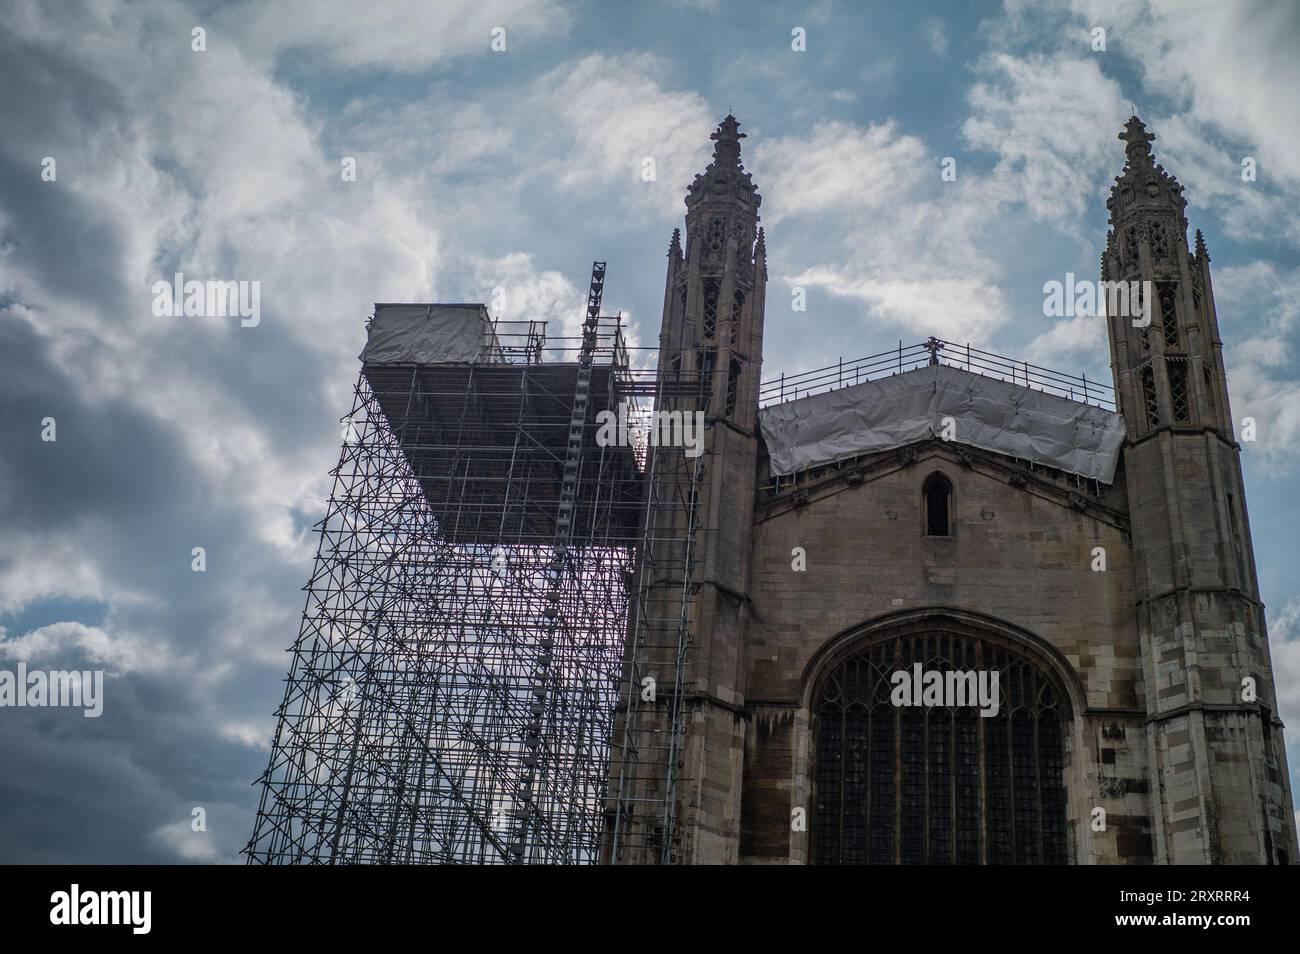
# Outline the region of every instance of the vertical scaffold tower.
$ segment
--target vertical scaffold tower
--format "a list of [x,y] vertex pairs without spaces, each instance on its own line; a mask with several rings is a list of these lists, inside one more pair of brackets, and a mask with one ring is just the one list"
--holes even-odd
[[[678,602],[654,600],[661,619],[649,619],[638,593],[639,557],[653,535],[682,535],[662,552],[689,555],[684,512],[698,471],[683,456],[647,455],[644,424],[666,385],[652,368],[641,368],[624,338],[621,319],[600,316],[605,263],[596,263],[581,336],[548,338],[546,322],[494,322],[483,305],[376,304],[327,509],[298,638],[294,646],[253,834],[245,850],[249,863],[595,863],[615,828],[611,787],[635,760],[622,743],[642,669],[635,657],[648,632],[678,633],[689,596],[689,565],[657,568],[678,581]],[[671,760],[657,758],[641,772],[656,773],[654,813],[671,829]],[[668,716],[668,741],[676,706],[667,692],[657,708]],[[659,677],[674,685],[672,668],[658,667]]]

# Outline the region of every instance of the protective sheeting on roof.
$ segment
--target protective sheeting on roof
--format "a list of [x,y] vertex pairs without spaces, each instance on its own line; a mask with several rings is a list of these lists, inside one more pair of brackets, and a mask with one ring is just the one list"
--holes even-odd
[[492,335],[491,323],[485,304],[376,304],[367,342],[360,356],[361,362],[373,364],[414,363],[477,363],[490,360]]
[[955,421],[955,442],[1024,459],[1108,483],[1112,482],[1126,431],[1121,414],[945,365],[931,365],[896,375],[762,408],[758,414],[775,476],[783,476],[864,453],[896,448],[943,433],[945,416]]

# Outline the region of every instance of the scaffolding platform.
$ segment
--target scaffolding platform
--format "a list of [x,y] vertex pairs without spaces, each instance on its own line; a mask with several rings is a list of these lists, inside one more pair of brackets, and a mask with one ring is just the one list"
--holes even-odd
[[[458,544],[544,544],[555,538],[580,365],[576,362],[542,363],[365,364],[362,371],[423,490],[445,540]],[[632,378],[614,364],[591,366],[590,397],[580,452],[573,515],[574,540],[635,539],[642,508],[642,488],[636,447],[629,444],[602,446],[597,433],[603,411],[617,415],[633,396]],[[582,478],[600,472],[601,482]]]
[[[638,367],[624,341],[620,319],[599,316],[604,264],[597,262],[581,333],[550,336],[545,322],[493,322],[482,304],[376,304],[340,452],[289,669],[247,859],[262,864],[581,864],[599,861],[614,783],[625,792],[637,757],[626,728],[636,711],[642,658],[666,639],[676,659],[691,587],[662,581],[689,578],[688,504],[702,462],[687,473],[682,454],[647,447],[636,425],[672,391],[699,392],[700,378],[684,374],[665,387],[647,348]],[[633,425],[610,442],[597,433],[605,410]],[[641,805],[621,793],[614,801],[619,819]],[[649,600],[653,585],[678,595]],[[679,681],[667,667],[659,672],[672,685]],[[654,797],[663,814],[671,795]]]

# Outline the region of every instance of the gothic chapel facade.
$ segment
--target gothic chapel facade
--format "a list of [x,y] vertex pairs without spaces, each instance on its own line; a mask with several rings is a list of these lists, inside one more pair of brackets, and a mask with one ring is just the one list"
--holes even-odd
[[[1052,462],[988,450],[989,441],[924,434],[855,452],[852,445],[810,465],[775,467],[768,408],[758,408],[767,268],[757,189],[742,166],[739,124],[729,115],[716,130],[714,159],[687,192],[684,246],[675,232],[669,252],[660,345],[661,376],[689,366],[712,372],[713,390],[701,402],[708,420],[698,500],[700,539],[684,688],[684,732],[676,766],[674,856],[687,863],[1292,863],[1297,855],[1294,815],[1207,253],[1200,231],[1189,248],[1182,186],[1152,158],[1149,133],[1135,116],[1122,131],[1127,161],[1111,192],[1102,279],[1151,282],[1150,326],[1115,315],[1107,319],[1118,414],[1112,473],[1087,480]],[[992,718],[970,707],[891,705],[891,674],[919,664],[931,670],[998,671],[1002,705]],[[867,386],[880,402],[938,370],[956,390],[990,381],[964,369],[917,368]],[[1032,423],[1007,413],[998,425],[1007,441]],[[1014,383],[1001,391],[1013,405],[1034,396]],[[811,396],[782,404],[788,421]],[[1105,571],[1092,568],[1097,547],[1106,553]],[[806,569],[795,569],[796,547],[806,555]]]

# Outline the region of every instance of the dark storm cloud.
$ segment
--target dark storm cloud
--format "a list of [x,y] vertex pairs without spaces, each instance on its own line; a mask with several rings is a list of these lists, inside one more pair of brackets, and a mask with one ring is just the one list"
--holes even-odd
[[82,138],[87,129],[125,129],[133,125],[116,88],[101,74],[93,75],[74,57],[51,58],[49,49],[26,43],[0,28],[0,87],[6,90],[3,106],[5,134],[0,141],[0,203],[11,223],[1,234],[14,266],[20,264],[46,285],[58,288],[94,307],[124,303],[105,296],[119,291],[118,268],[123,229],[93,202],[78,197],[74,189],[41,188],[42,159],[53,156],[61,181],[75,183],[86,165],[99,161],[94,143]]

